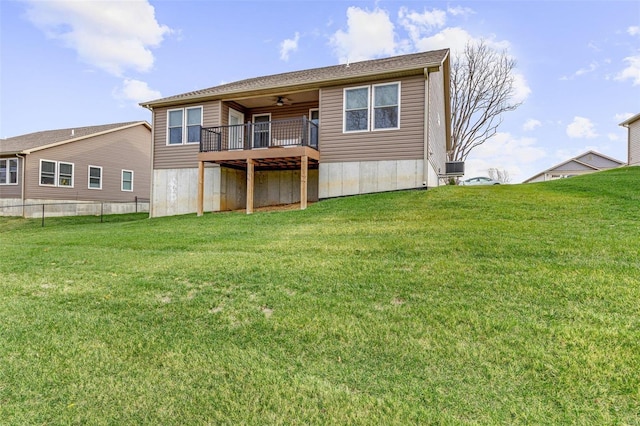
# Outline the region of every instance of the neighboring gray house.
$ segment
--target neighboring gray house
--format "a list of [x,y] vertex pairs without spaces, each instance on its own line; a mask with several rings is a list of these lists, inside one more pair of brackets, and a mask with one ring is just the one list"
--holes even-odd
[[640,113],[631,117],[625,121],[619,124],[628,129],[628,165],[633,166],[640,166]]
[[589,151],[563,162],[544,171],[524,181],[523,183],[529,183],[546,181],[586,174],[609,169],[620,167],[626,164],[623,162],[593,151]]
[[[41,207],[6,207],[36,204],[57,204],[47,207],[47,214],[93,214],[95,209],[90,209],[90,203],[83,206],[81,202],[133,202],[137,199],[144,199],[148,206],[150,191],[150,173],[151,127],[146,121],[137,121],[76,128],[42,131],[0,140],[0,215],[29,216],[41,215]],[[124,212],[136,207],[114,204],[108,212]]]
[[303,209],[308,201],[330,197],[413,188],[438,187],[445,170],[446,155],[450,140],[449,49],[440,50],[254,78],[147,102],[140,104],[152,111],[153,132],[151,216],[158,216],[246,208],[249,213],[256,207],[300,202]]

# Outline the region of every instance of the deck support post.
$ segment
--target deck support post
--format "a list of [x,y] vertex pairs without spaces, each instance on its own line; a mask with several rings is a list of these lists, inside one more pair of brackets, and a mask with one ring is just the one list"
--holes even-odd
[[300,193],[300,209],[303,210],[307,208],[307,198],[308,184],[307,186],[308,178],[308,156],[304,154],[301,158]]
[[197,216],[202,216],[204,208],[204,162],[199,160],[198,165],[198,177],[197,200]]
[[247,182],[246,205],[246,213],[249,214],[253,213],[254,205],[254,159],[247,159]]

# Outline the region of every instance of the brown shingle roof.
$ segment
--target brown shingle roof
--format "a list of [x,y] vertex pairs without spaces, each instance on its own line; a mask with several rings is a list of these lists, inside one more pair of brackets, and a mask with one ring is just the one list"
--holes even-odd
[[85,138],[97,134],[102,133],[137,124],[143,123],[149,126],[145,121],[134,121],[128,122],[108,124],[83,127],[41,131],[4,139],[0,139],[0,154],[8,154],[19,153],[53,144]]
[[238,81],[213,87],[146,102],[139,104],[146,107],[198,99],[222,97],[231,94],[235,95],[272,89],[281,89],[308,86],[315,86],[319,87],[345,80],[356,79],[363,76],[372,76],[425,68],[442,64],[449,53],[449,49],[440,50],[397,56],[380,59],[357,62],[346,65],[338,65],[253,78]]

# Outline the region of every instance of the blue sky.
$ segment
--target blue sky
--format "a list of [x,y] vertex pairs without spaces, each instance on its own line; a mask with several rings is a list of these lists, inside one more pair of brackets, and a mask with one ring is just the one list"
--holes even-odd
[[138,120],[151,121],[151,114],[136,103],[252,77],[447,47],[455,54],[469,40],[485,39],[490,45],[507,51],[517,62],[517,96],[524,104],[517,110],[506,114],[498,134],[473,152],[467,160],[467,175],[486,174],[489,167],[508,171],[513,182],[519,182],[590,148],[626,162],[626,130],[617,125],[629,116],[640,112],[640,1],[357,1],[90,1],[1,1],[0,6],[0,137],[9,137],[42,130]]

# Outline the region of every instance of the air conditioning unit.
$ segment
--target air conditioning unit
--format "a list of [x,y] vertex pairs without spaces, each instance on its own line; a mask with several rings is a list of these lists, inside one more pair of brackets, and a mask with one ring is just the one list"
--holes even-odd
[[446,162],[445,165],[445,175],[448,176],[463,176],[464,174],[464,161],[456,161],[452,162]]

